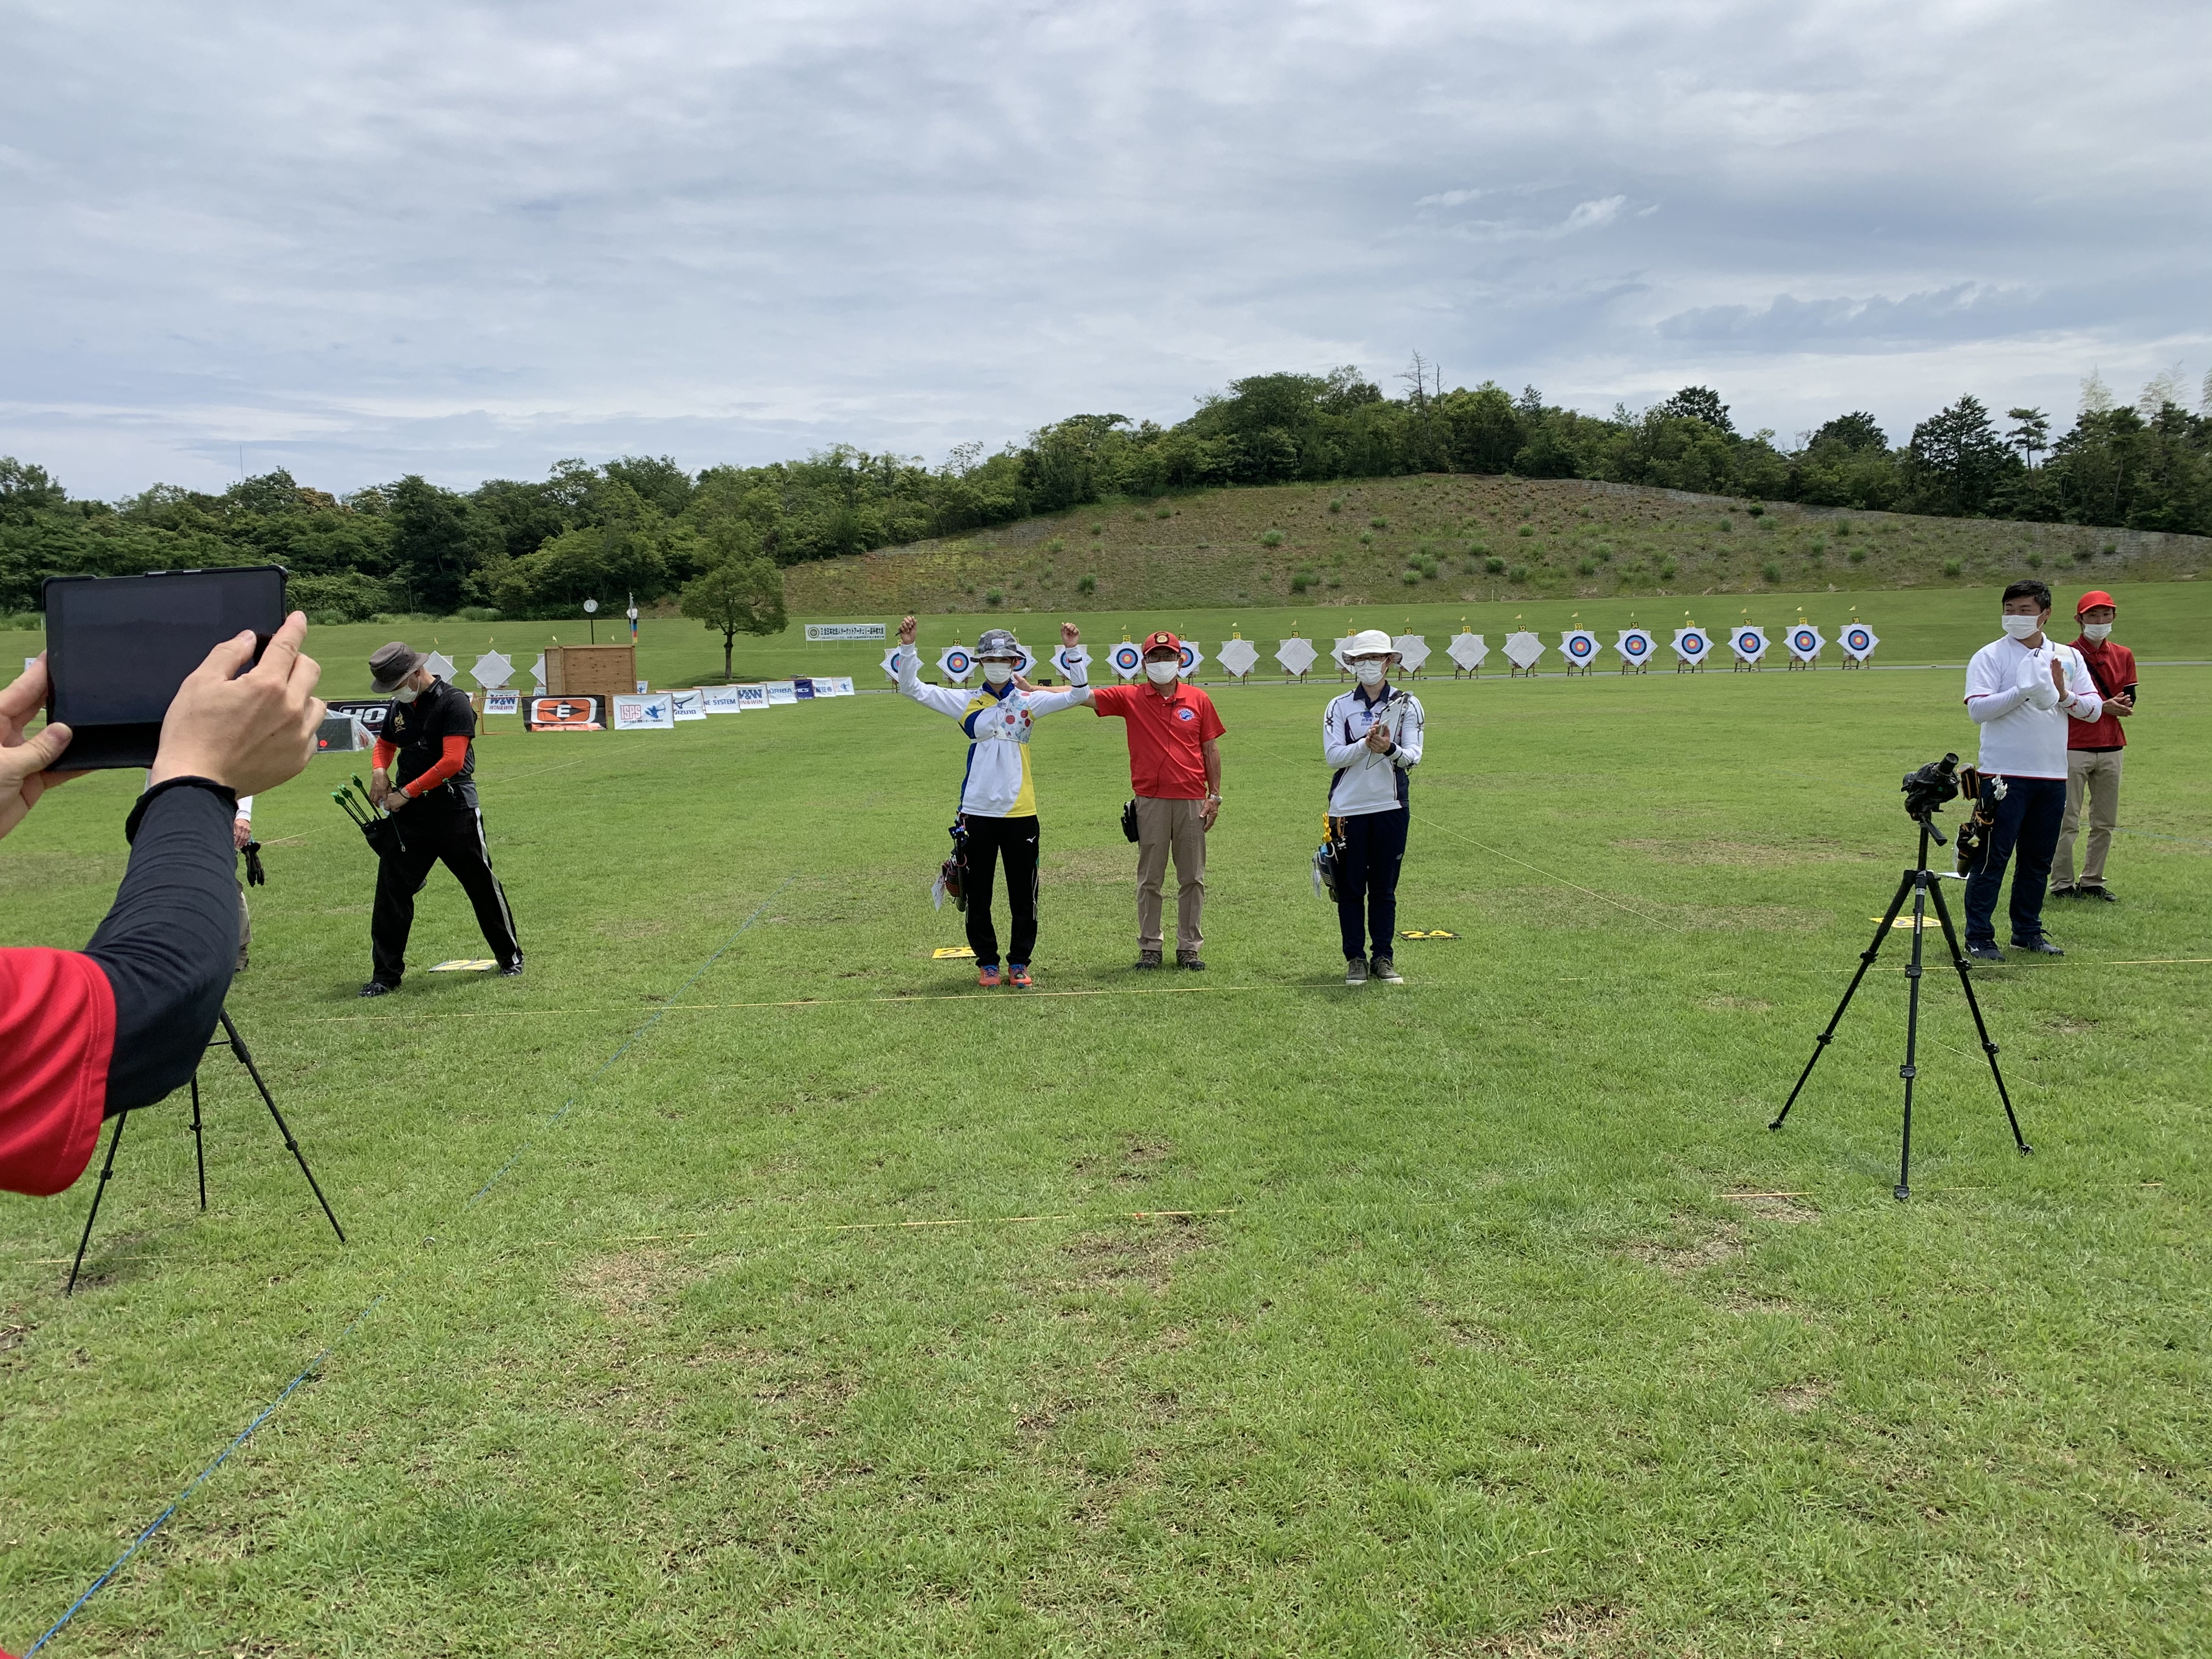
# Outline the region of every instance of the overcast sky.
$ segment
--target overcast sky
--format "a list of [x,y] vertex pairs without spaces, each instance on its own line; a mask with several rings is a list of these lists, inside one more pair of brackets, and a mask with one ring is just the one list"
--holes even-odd
[[838,441],[939,460],[954,442],[999,443],[1076,411],[1179,420],[1199,392],[1247,374],[1355,363],[1386,385],[1418,348],[1455,385],[1492,378],[1595,412],[1700,381],[1719,387],[1741,426],[1793,434],[1850,408],[1873,410],[1896,438],[1960,392],[2073,414],[2080,378],[2098,368],[2124,398],[2178,362],[2194,392],[2212,361],[2205,64],[2212,58],[2212,8],[2190,3],[1692,3],[1680,0],[994,4],[831,0],[779,3],[149,3],[0,0],[0,451],[46,464],[77,494],[117,496],[158,479],[208,488],[276,466],[338,491],[416,471],[448,484],[542,474],[557,457],[670,453],[689,467],[793,456]]

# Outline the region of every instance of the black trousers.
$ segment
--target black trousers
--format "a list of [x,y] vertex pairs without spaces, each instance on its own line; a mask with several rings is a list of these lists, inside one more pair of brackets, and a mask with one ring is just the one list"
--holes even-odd
[[2008,914],[2013,939],[2025,941],[2042,938],[2041,910],[2063,817],[2067,790],[2066,779],[2008,776],[2006,796],[1993,805],[1993,821],[1983,863],[1965,883],[1965,933],[1968,944],[1995,943],[1995,910],[2008,864],[2015,858]]
[[997,863],[1005,863],[1012,928],[1008,962],[1026,966],[1030,962],[1037,930],[1038,878],[1040,827],[1037,817],[994,817],[963,815],[966,834],[966,935],[980,967],[996,964],[1000,959],[999,942],[991,914]]
[[405,848],[380,860],[372,921],[374,978],[389,986],[401,983],[416,896],[434,865],[442,861],[458,879],[470,900],[491,954],[504,965],[520,955],[512,916],[502,888],[489,864],[480,811],[471,806],[443,805],[433,798],[410,804],[394,815]]
[[[1403,806],[1387,811],[1356,815],[1340,819],[1342,838],[1337,854],[1336,890],[1343,951],[1347,960],[1364,955],[1393,958],[1396,918],[1395,892],[1407,841],[1411,811]],[[1372,937],[1371,952],[1364,935]]]

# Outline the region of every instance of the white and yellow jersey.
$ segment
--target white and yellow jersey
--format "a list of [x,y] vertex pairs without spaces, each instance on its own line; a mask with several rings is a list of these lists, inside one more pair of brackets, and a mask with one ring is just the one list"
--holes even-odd
[[957,721],[970,738],[959,810],[966,814],[991,817],[1036,817],[1036,811],[1028,744],[1035,720],[1083,702],[1088,696],[1087,684],[1055,691],[1023,690],[1011,682],[999,689],[985,684],[973,690],[925,685],[918,678],[918,650],[907,645],[898,658],[898,685],[901,694]]

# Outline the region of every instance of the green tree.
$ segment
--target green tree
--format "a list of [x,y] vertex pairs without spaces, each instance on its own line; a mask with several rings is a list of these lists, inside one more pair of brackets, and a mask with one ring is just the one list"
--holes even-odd
[[2014,407],[2008,411],[2007,418],[2015,422],[2006,436],[2008,446],[2021,452],[2027,465],[2034,468],[2036,454],[2050,449],[2050,420],[2046,412],[2036,408]]
[[1721,402],[1718,392],[1702,386],[1686,386],[1658,407],[1659,414],[1698,421],[1727,437],[1735,435],[1729,407]]
[[1906,452],[1906,482],[1920,510],[1963,516],[1982,516],[2008,473],[2021,465],[1997,433],[1987,408],[1970,394],[1917,426]]
[[734,638],[740,633],[764,636],[780,634],[787,625],[783,573],[767,558],[757,556],[732,557],[711,566],[682,589],[681,613],[722,633],[725,647],[725,683],[732,678]]
[[393,533],[392,549],[396,574],[414,607],[434,612],[451,612],[473,596],[472,577],[488,553],[498,546],[497,535],[485,533],[489,527],[472,518],[467,498],[428,483],[419,475],[409,475],[390,488],[388,513]]

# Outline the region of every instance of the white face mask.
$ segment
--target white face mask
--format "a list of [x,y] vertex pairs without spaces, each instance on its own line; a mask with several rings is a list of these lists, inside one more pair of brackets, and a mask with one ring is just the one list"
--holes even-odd
[[997,660],[985,660],[982,665],[983,677],[987,683],[994,686],[1006,684],[1013,677],[1014,670],[1012,665]]
[[2082,623],[2082,632],[2085,637],[2094,642],[2101,642],[2108,637],[2112,630],[2113,624],[2109,623]]
[[403,685],[395,690],[392,695],[394,701],[404,704],[410,703],[416,700],[419,694],[418,690],[411,685]]
[[1167,685],[1178,677],[1180,665],[1177,659],[1156,660],[1145,663],[1145,671],[1149,680],[1156,685]]
[[2023,640],[2041,631],[2040,617],[2005,614],[2000,619],[2004,634],[2016,640]]
[[1384,677],[1385,665],[1378,661],[1361,660],[1352,665],[1356,678],[1362,685],[1372,686],[1380,683]]

